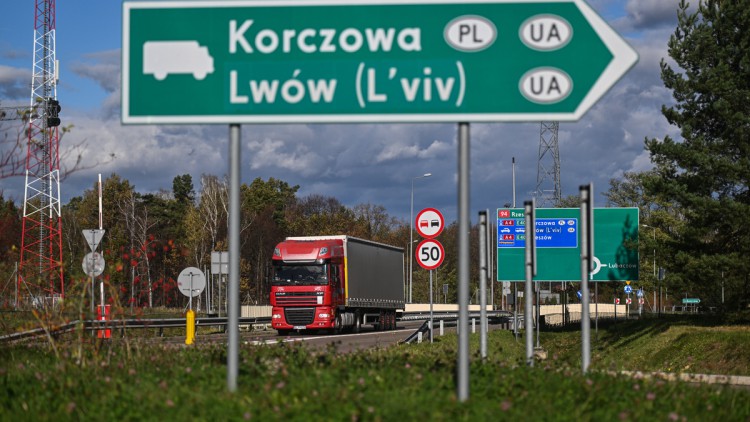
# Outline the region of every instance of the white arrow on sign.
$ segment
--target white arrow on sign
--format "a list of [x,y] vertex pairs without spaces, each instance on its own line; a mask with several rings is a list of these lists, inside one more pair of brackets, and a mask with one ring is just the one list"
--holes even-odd
[[426,239],[419,244],[416,251],[416,258],[420,266],[427,270],[431,270],[440,266],[444,259],[445,252],[441,243],[434,239]]

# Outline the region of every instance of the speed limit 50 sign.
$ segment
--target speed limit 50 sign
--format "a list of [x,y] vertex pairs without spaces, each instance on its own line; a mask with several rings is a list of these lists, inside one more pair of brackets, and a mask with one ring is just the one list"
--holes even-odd
[[416,252],[416,258],[420,266],[427,270],[431,270],[440,266],[444,259],[445,252],[441,243],[434,239],[424,239],[418,246]]

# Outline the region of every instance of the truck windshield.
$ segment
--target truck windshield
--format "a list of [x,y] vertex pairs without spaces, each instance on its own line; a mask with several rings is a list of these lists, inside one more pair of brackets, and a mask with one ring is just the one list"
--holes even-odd
[[272,285],[278,286],[289,285],[328,285],[327,265],[295,265],[283,264],[281,265],[274,265],[274,275],[272,281]]

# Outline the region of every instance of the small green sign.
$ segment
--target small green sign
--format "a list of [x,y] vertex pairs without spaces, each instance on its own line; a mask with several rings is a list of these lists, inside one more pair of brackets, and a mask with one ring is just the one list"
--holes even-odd
[[682,301],[683,304],[696,304],[700,303],[700,299],[698,298],[683,298]]
[[[591,274],[590,281],[630,281],[639,279],[639,263],[638,240],[639,215],[637,208],[594,208],[594,269]],[[579,208],[559,208],[549,209],[541,208],[536,210],[537,226],[534,231],[537,238],[537,274],[534,281],[568,281],[581,280],[580,240],[578,230],[580,215]],[[498,244],[497,263],[497,281],[525,281],[525,241],[528,235],[525,228],[524,209],[497,209]],[[579,240],[572,248],[565,239],[572,234]]]
[[474,121],[578,120],[637,60],[637,54],[582,0],[447,2],[435,0],[420,1],[378,0],[294,0],[244,1],[127,1],[123,2],[122,123],[218,123]]

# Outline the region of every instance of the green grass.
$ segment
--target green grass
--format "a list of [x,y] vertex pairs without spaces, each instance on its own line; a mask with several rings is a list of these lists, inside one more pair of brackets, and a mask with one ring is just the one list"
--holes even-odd
[[135,339],[115,339],[107,343],[73,340],[37,344],[0,346],[0,420],[94,420],[198,420],[411,421],[415,420],[460,421],[532,420],[553,421],[670,420],[748,420],[750,416],[750,391],[719,386],[702,386],[608,375],[606,368],[663,370],[666,364],[684,368],[690,362],[690,372],[703,372],[698,364],[705,349],[714,359],[727,361],[721,368],[747,368],[747,327],[740,326],[702,327],[680,321],[632,321],[600,329],[598,342],[593,346],[592,371],[584,377],[580,369],[580,332],[542,333],[541,344],[549,353],[549,358],[530,369],[523,364],[524,340],[504,331],[490,332],[486,362],[478,357],[478,335],[471,335],[470,399],[460,403],[456,397],[456,335],[437,336],[435,344],[424,343],[342,354],[333,347],[320,352],[298,345],[241,346],[237,392],[229,394],[226,387],[226,353],[224,345],[178,345],[154,345]]

